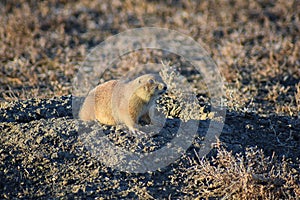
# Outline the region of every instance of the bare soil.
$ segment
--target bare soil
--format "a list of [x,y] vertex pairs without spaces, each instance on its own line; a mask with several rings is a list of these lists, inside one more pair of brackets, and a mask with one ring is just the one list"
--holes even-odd
[[[158,171],[140,174],[120,172],[104,165],[87,148],[86,144],[79,139],[80,134],[84,134],[83,130],[99,130],[102,126],[96,122],[84,123],[79,126],[80,120],[73,119],[72,108],[72,96],[42,100],[17,101],[9,103],[5,109],[1,109],[1,130],[1,171],[1,198],[56,198],[60,197],[73,198],[92,198],[101,197],[105,199],[116,198],[153,198],[157,199],[170,198],[183,198],[186,194],[182,191],[187,185],[181,179],[185,170],[195,165],[191,160],[198,160],[195,152],[199,150],[201,139],[209,124],[208,120],[201,121],[195,142],[182,157],[172,164]],[[256,147],[262,149],[266,157],[275,154],[278,161],[283,157],[293,162],[292,167],[300,173],[297,163],[300,155],[300,144],[299,140],[300,124],[299,120],[294,118],[281,116],[260,117],[251,113],[243,114],[232,111],[227,113],[224,128],[220,136],[220,140],[229,152],[242,153],[249,147]],[[121,130],[117,130],[113,127],[104,126],[108,130],[107,134],[115,144],[125,148],[133,148],[136,152],[141,146],[145,152],[149,152],[151,148],[158,148],[164,145],[174,136],[167,131],[163,131],[149,140],[137,140]],[[213,149],[208,157],[216,156],[218,149]],[[180,122],[175,120],[175,126]]]

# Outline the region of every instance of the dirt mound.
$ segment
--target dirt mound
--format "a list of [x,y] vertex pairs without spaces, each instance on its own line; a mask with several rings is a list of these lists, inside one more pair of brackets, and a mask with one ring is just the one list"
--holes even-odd
[[[132,137],[120,129],[101,125],[96,122],[83,123],[72,117],[72,96],[64,96],[64,97],[42,100],[33,99],[25,101],[18,101],[10,103],[0,110],[1,154],[0,161],[0,192],[2,198],[42,198],[65,197],[72,198],[76,197],[87,198],[101,197],[106,198],[150,198],[161,199],[170,197],[174,198],[186,195],[184,191],[186,186],[184,175],[189,168],[195,165],[197,158],[195,154],[201,143],[201,139],[209,124],[208,120],[200,121],[197,138],[185,155],[172,164],[160,170],[139,174],[121,172],[105,165],[90,151],[80,137],[83,131],[89,132],[102,129],[109,139],[116,145],[136,151],[146,152],[162,147],[175,136],[171,131],[164,131],[154,137],[142,140]],[[231,150],[235,153],[244,152],[246,148],[257,146],[264,151],[266,156],[271,156],[274,151],[279,160],[284,156],[293,161],[291,167],[299,171],[299,167],[295,163],[300,154],[299,137],[298,133],[300,132],[299,120],[287,117],[272,116],[268,118],[263,118],[250,113],[244,114],[229,112],[226,117],[226,121],[220,139],[225,145],[227,150]],[[180,122],[175,119],[167,123],[170,127],[165,127],[166,130],[176,127]],[[213,149],[209,157],[217,155],[219,150]]]

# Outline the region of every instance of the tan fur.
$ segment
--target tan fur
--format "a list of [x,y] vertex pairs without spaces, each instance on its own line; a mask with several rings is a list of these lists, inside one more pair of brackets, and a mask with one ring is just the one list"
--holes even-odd
[[150,107],[154,105],[157,97],[165,91],[166,87],[159,75],[151,74],[146,74],[128,82],[124,81],[116,80],[109,81],[100,85],[90,91],[83,104],[79,114],[80,119],[87,121],[96,119],[101,123],[109,125],[125,124],[129,129],[133,130],[137,128],[138,121],[142,118],[149,122],[150,119],[149,112]]

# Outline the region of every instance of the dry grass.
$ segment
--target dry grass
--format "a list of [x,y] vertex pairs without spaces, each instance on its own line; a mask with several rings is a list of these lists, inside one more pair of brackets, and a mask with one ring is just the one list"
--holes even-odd
[[[162,63],[163,66],[160,72],[161,77],[168,87],[168,92],[164,95],[163,104],[165,105],[160,108],[165,115],[165,116],[169,116],[176,117],[186,122],[189,120],[205,120],[214,118],[214,112],[204,112],[205,106],[200,106],[195,92],[194,94],[193,89],[186,78],[179,73],[176,67],[166,64]],[[210,104],[207,101],[206,105]]]
[[[300,75],[299,64],[300,66],[299,17],[300,1],[256,1],[246,2],[237,0],[229,2],[218,0],[206,2],[198,2],[190,1],[184,2],[170,1],[166,3],[153,1],[137,2],[116,0],[112,1],[72,1],[54,0],[43,2],[13,0],[1,2],[0,31],[0,61],[2,66],[0,96],[3,100],[24,99],[31,97],[48,97],[68,94],[72,92],[72,78],[89,50],[109,36],[128,29],[146,26],[154,26],[171,28],[189,35],[202,44],[210,53],[217,63],[227,82],[227,99],[229,108],[242,111],[255,111],[262,114],[269,112],[286,115],[297,116],[299,111],[295,98],[296,86],[299,82]],[[128,63],[133,66],[137,66],[145,61],[145,58],[133,59]],[[129,67],[125,70],[133,69]],[[142,54],[132,56],[141,56]]]
[[187,187],[185,188],[185,192],[197,198],[197,199],[204,198],[239,199],[294,199],[300,195],[300,182],[299,169],[290,168],[290,164],[285,159],[278,161],[273,157],[266,157],[262,151],[255,148],[251,148],[247,149],[244,156],[240,154],[235,155],[219,147],[217,156],[210,161],[202,159],[191,168],[187,170],[184,174],[188,174],[186,179]]
[[297,107],[298,115],[298,119],[300,115],[300,83],[299,83],[295,85],[296,89],[295,96],[295,100]]

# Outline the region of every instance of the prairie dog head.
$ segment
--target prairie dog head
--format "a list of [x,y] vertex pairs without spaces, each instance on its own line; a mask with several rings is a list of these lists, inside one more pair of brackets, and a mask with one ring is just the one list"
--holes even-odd
[[155,98],[164,93],[167,89],[166,85],[163,81],[159,75],[153,74],[147,74],[137,78],[134,80],[133,81],[136,86],[135,92],[135,95],[146,101],[150,101]]

